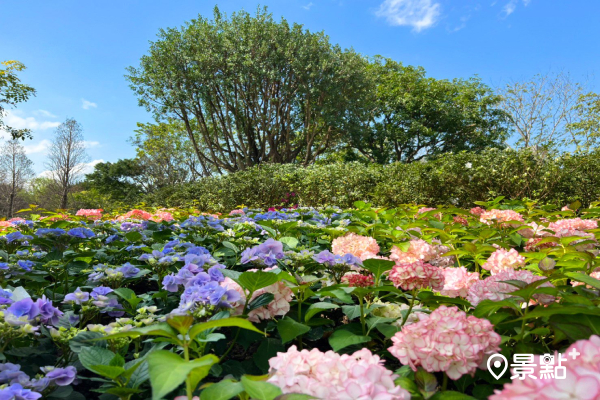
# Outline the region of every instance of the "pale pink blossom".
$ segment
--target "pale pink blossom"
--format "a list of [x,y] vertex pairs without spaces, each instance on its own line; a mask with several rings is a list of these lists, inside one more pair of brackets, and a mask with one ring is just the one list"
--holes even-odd
[[8,221],[0,221],[0,227],[10,227],[14,225]]
[[[477,306],[481,301],[485,300],[500,301],[512,297],[509,293],[516,291],[520,288],[503,281],[515,280],[524,282],[528,284],[545,278],[544,277],[534,275],[531,271],[525,270],[515,270],[509,269],[476,282],[469,288],[467,299],[473,306]],[[547,304],[551,303],[555,300],[554,296],[543,294],[535,294],[534,299],[543,304]],[[554,287],[550,282],[545,282],[539,287]]]
[[444,371],[451,379],[456,380],[467,373],[473,375],[485,357],[498,351],[501,338],[494,330],[492,325],[489,321],[470,316],[456,307],[440,306],[426,318],[405,327],[392,338],[393,345],[388,349],[403,365],[408,365],[416,372],[418,365],[430,372]]
[[[292,299],[293,293],[290,288],[286,285],[284,281],[279,281],[273,284],[254,292],[250,301],[265,293],[272,293],[275,297],[269,304],[253,310],[248,313],[248,320],[255,322],[260,322],[260,320],[272,319],[277,316],[285,316],[291,308],[289,303]],[[239,284],[229,278],[225,278],[220,285],[228,289],[236,290],[240,295],[240,300],[232,305],[233,306],[232,315],[242,315],[245,304],[246,295]],[[271,267],[264,270],[269,271]]]
[[245,214],[245,212],[241,209],[237,209],[230,211],[229,215],[232,216],[244,216]]
[[[548,375],[542,376],[539,372],[539,366],[541,362],[541,356],[535,360],[538,366],[534,372],[535,379],[526,376],[523,380],[515,379],[504,385],[503,390],[495,390],[495,394],[489,397],[490,400],[544,400],[567,399],[589,400],[600,399],[600,336],[594,335],[587,340],[581,340],[574,343],[562,354],[562,364],[565,368],[565,379],[557,379]],[[557,365],[559,354],[555,354],[555,365]],[[579,354],[574,358],[571,354]]]
[[413,239],[409,241],[409,247],[405,253],[396,246],[392,246],[391,250],[390,259],[398,263],[412,263],[418,261],[424,261],[436,266],[447,266],[454,263],[454,257],[442,257],[441,255],[451,250],[447,247],[438,243],[431,244],[422,239]]
[[483,269],[490,271],[492,275],[497,274],[505,270],[512,269],[516,269],[525,265],[525,257],[521,256],[515,249],[505,250],[507,249],[500,248],[491,254],[487,260],[482,266]]
[[152,214],[146,211],[141,210],[137,209],[134,209],[130,211],[123,215],[118,217],[117,220],[122,221],[128,219],[150,220],[152,218]]
[[470,287],[479,280],[479,273],[475,272],[470,272],[464,267],[451,267],[447,268],[443,268],[442,270],[444,274],[444,286],[440,293],[441,295],[454,298],[459,297],[466,298]]
[[363,261],[370,258],[374,258],[379,252],[380,248],[377,242],[374,238],[358,235],[354,233],[348,233],[346,236],[336,238],[332,242],[332,253],[338,255],[351,254],[359,258]]
[[577,230],[581,231],[594,229],[598,229],[598,224],[597,220],[589,219],[574,218],[572,219],[564,219],[553,222],[550,222],[548,228],[556,232],[563,230]]
[[396,264],[389,273],[389,278],[395,286],[407,290],[420,289],[429,287],[436,291],[442,290],[444,286],[444,274],[441,268],[432,265],[421,261],[417,261],[413,263],[404,263]]
[[513,225],[512,223],[507,223],[510,221],[517,221],[521,222],[524,221],[522,215],[512,210],[503,210],[494,209],[487,211],[483,212],[480,216],[480,221],[484,223],[489,225],[494,222],[501,223],[501,226],[505,227]]
[[477,207],[471,208],[470,211],[471,214],[477,216],[481,216],[486,210],[478,206]]
[[79,209],[76,214],[76,216],[84,216],[91,220],[97,220],[102,218],[102,209]]
[[397,400],[410,399],[410,393],[393,383],[397,376],[383,366],[383,361],[369,350],[365,348],[354,353],[341,355],[332,351],[322,352],[317,349],[297,351],[296,346],[291,346],[285,353],[280,352],[268,361],[270,366],[268,382],[280,387],[284,394],[292,393],[305,394],[321,399],[334,400]]
[[174,219],[171,213],[170,213],[166,211],[157,211],[151,216],[150,220],[151,220],[155,222],[162,222],[164,221],[168,222],[172,221]]

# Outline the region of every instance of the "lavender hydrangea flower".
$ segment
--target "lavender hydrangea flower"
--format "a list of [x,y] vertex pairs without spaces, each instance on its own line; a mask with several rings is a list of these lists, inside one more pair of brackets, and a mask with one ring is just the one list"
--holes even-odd
[[124,278],[132,278],[136,276],[140,271],[140,269],[136,267],[129,263],[127,263],[122,266],[116,269],[116,271],[122,273]]
[[64,299],[63,303],[73,302],[76,304],[80,305],[84,302],[88,301],[90,296],[88,292],[84,292],[78,287],[75,291],[66,295]]
[[21,268],[26,271],[31,271],[32,267],[34,266],[34,262],[27,260],[18,260],[17,263],[17,265]]
[[57,325],[60,318],[64,313],[52,305],[52,301],[47,299],[44,294],[41,298],[37,300],[36,304],[39,309],[40,314],[41,318],[41,322],[45,324]]
[[36,400],[42,397],[42,395],[29,389],[24,389],[21,384],[15,383],[3,389],[0,389],[0,400]]
[[26,323],[31,320],[32,320],[40,314],[40,310],[38,305],[30,298],[25,298],[21,300],[16,302],[15,302],[9,307],[5,311],[5,318],[7,322],[14,321],[8,316],[10,315],[14,316],[20,321]]
[[105,296],[110,293],[114,290],[108,287],[100,286],[95,288],[94,288],[91,293],[91,297],[95,299],[98,299],[98,296]]
[[52,381],[59,386],[65,386],[69,385],[73,382],[76,377],[76,370],[74,366],[69,366],[65,368],[56,368],[50,369],[46,368],[44,372],[46,372],[46,377]]
[[0,290],[0,305],[5,305],[14,303],[13,302],[13,300],[9,297],[12,297],[12,293],[8,291],[1,289]]

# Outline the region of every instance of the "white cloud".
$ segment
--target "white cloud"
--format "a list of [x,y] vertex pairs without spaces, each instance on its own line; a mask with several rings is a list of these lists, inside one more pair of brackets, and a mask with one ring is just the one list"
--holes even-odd
[[310,9],[314,4],[311,2],[309,2],[309,3],[303,6],[302,7],[306,10],[310,10]]
[[16,129],[44,130],[58,127],[60,124],[60,122],[48,121],[42,121],[37,119],[33,117],[26,117],[24,113],[20,111],[14,110],[7,110],[3,119],[5,124]]
[[376,16],[385,18],[389,24],[397,26],[411,26],[417,32],[430,27],[436,23],[441,13],[440,11],[441,7],[440,3],[433,2],[432,0],[385,0],[376,12]]
[[86,110],[92,108],[97,108],[97,104],[93,102],[86,100],[82,98],[82,108]]
[[100,144],[100,142],[96,141],[84,141],[83,143],[85,148],[89,148],[98,147]]
[[[504,12],[504,17],[507,17],[513,13],[516,9],[519,2],[519,0],[509,0],[505,5],[502,10],[503,14]],[[523,0],[523,3],[526,8],[531,2],[531,0]]]
[[44,110],[40,109],[33,112],[34,115],[50,118],[57,118],[57,116],[46,110]]
[[515,10],[517,5],[517,0],[511,0],[503,7],[503,11],[506,18],[507,17],[512,14]]
[[[82,176],[86,174],[92,173],[96,164],[106,162],[102,159],[98,159],[84,164],[80,164],[81,170],[81,172],[80,172]],[[42,177],[51,178],[52,176],[51,171],[47,170],[46,170],[42,172],[37,176]]]
[[36,144],[30,144],[24,145],[25,151],[27,154],[44,153],[48,150],[51,145],[52,144],[50,140],[44,139],[42,140]]

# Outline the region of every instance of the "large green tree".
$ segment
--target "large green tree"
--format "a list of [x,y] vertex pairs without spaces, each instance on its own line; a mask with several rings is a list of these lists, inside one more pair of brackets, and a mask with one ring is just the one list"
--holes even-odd
[[31,137],[31,132],[27,129],[19,129],[8,126],[2,121],[7,107],[14,107],[19,103],[27,101],[30,96],[35,96],[36,92],[34,88],[25,84],[21,83],[17,73],[25,69],[24,65],[17,61],[12,60],[8,61],[0,62],[0,129],[9,133],[13,139]]
[[263,8],[253,16],[245,12],[233,13],[229,19],[215,8],[213,21],[200,17],[179,28],[161,30],[157,41],[151,43],[149,54],[143,57],[138,68],[130,68],[128,78],[141,104],[153,113],[157,120],[174,119],[182,122],[203,171],[232,172],[265,162],[309,164],[321,155],[337,146],[365,116],[361,102],[369,86],[365,72],[366,60],[355,52],[332,45],[323,33],[311,33],[298,24],[291,25],[284,19],[278,22]]
[[377,163],[400,162],[410,162],[447,152],[466,150],[476,151],[491,146],[500,146],[506,136],[506,114],[498,108],[500,98],[477,78],[444,80],[427,77],[424,68],[407,66],[387,58],[375,57],[369,65],[369,73],[374,85],[373,94],[365,99],[365,107],[369,109],[370,115],[361,130],[353,130],[352,141],[353,147],[370,160]]

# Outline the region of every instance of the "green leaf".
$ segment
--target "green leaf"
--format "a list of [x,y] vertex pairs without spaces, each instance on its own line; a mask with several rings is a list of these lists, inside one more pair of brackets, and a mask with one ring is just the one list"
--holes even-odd
[[372,340],[369,336],[365,336],[357,335],[347,330],[341,329],[337,329],[329,338],[329,343],[332,348],[336,352],[346,347],[357,344],[368,342]]
[[79,353],[79,360],[84,367],[89,370],[95,373],[102,375],[102,373],[98,371],[97,366],[108,366],[115,356],[113,352],[104,348],[98,347],[83,347]]
[[[177,332],[170,326],[166,323],[160,323],[151,325],[144,327],[131,329],[131,330],[109,335],[102,338],[102,340],[129,337],[135,338],[141,336],[147,335],[148,336],[160,336],[167,337],[172,339],[177,340]],[[98,340],[99,339],[94,339],[91,341]]]
[[363,267],[373,273],[373,274],[377,280],[381,275],[387,271],[391,270],[394,266],[396,262],[386,260],[376,259],[368,259],[363,261]]
[[479,303],[476,307],[473,313],[475,317],[482,318],[486,318],[497,311],[501,308],[505,307],[509,307],[515,310],[520,311],[520,307],[513,301],[507,299],[500,301],[484,300]]
[[179,356],[169,351],[161,350],[157,350],[148,355],[148,360],[149,372],[152,389],[152,400],[160,400],[168,394],[180,386],[194,369],[199,368],[206,367],[210,368],[216,362],[214,358],[203,358],[187,362]]
[[277,329],[281,338],[283,343],[286,343],[291,341],[297,337],[306,333],[310,330],[310,327],[300,323],[296,321],[289,317],[286,317],[277,322]]
[[191,327],[188,333],[190,338],[190,339],[194,339],[198,334],[206,330],[219,327],[237,327],[249,330],[263,334],[265,333],[256,328],[251,322],[247,320],[242,318],[233,317],[231,318],[227,318],[215,320],[211,320],[206,322],[197,324]]
[[252,399],[261,400],[273,400],[278,396],[282,394],[282,392],[280,388],[274,385],[264,381],[260,381],[251,379],[246,376],[242,376],[241,382],[246,392]]
[[126,238],[130,241],[135,242],[139,241],[142,237],[141,233],[140,233],[136,231],[133,231],[126,234],[125,235]]
[[247,310],[250,311],[267,305],[273,301],[275,296],[271,293],[263,293],[252,300],[248,305],[248,306]]
[[97,374],[110,379],[114,380],[118,377],[125,372],[124,367],[105,365],[94,365],[87,369],[89,369]]
[[207,361],[211,361],[211,363],[206,363],[206,364],[193,369],[190,373],[189,377],[193,391],[197,387],[201,380],[205,378],[209,373],[211,369],[214,365],[218,365],[219,358],[212,354],[207,354],[201,358],[193,361],[197,362],[201,360]]
[[335,304],[326,302],[316,302],[318,303],[311,304],[307,311],[305,315],[305,322],[307,322],[316,314],[324,310],[331,309],[335,309],[339,308],[339,306]]
[[194,317],[190,315],[177,315],[175,316],[170,316],[167,320],[168,325],[177,330],[182,335],[187,333],[190,327],[194,321]]
[[236,382],[230,379],[226,379],[211,385],[207,387],[201,392],[200,399],[203,400],[228,400],[244,391],[244,387],[240,382]]
[[597,279],[585,274],[577,272],[567,272],[563,275],[565,275],[570,278],[577,281],[582,282],[597,289],[600,289],[600,280]]
[[279,239],[279,241],[285,244],[289,247],[293,249],[296,248],[299,242],[298,239],[297,239],[293,237],[283,237]]
[[285,352],[286,348],[279,339],[268,338],[263,340],[253,357],[254,362],[261,371],[261,373],[267,373],[269,369],[269,359],[276,356],[278,352]]
[[444,392],[439,392],[430,398],[430,400],[476,400],[475,398],[465,394],[459,392],[453,391],[442,391]]
[[590,307],[570,305],[568,306],[557,304],[553,304],[547,307],[539,306],[529,312],[524,316],[516,320],[525,320],[542,317],[549,317],[555,315],[567,315],[578,314],[593,315],[600,316],[600,308],[594,307]]
[[269,286],[278,281],[277,274],[269,272],[259,271],[253,272],[243,272],[239,277],[237,282],[246,289],[252,293],[259,289]]

